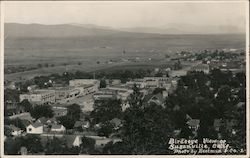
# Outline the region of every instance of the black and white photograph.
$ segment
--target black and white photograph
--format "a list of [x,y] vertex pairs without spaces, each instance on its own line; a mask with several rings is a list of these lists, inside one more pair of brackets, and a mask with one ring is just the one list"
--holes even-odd
[[1,117],[1,155],[5,157],[12,156],[71,155],[96,155],[164,155],[168,156],[181,155],[240,156],[249,157],[248,125],[249,97],[249,37],[249,1],[241,1],[7,1],[1,2],[1,38],[3,47],[1,52],[3,71],[1,75],[2,88]]

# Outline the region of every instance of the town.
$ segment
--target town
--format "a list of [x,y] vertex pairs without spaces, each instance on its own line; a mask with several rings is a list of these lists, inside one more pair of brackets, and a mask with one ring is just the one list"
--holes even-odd
[[18,82],[5,80],[4,85],[4,141],[5,155],[30,155],[35,154],[48,155],[109,154],[175,154],[167,148],[170,139],[176,138],[197,139],[201,141],[205,138],[211,139],[226,140],[232,149],[236,150],[236,154],[246,154],[246,69],[245,50],[232,49],[206,50],[199,53],[194,53],[190,51],[182,51],[172,56],[165,55],[171,63],[147,70],[143,69],[137,70],[119,70],[115,72],[84,72],[78,71],[74,73],[66,71],[61,74],[55,73],[48,76],[37,76],[32,79]]

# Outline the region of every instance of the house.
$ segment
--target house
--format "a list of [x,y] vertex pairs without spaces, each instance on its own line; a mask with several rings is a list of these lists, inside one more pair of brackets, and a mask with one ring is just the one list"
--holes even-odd
[[150,94],[146,95],[143,99],[144,105],[145,103],[151,105],[149,104],[155,103],[153,104],[159,105],[163,107],[164,107],[164,103],[165,99],[164,99],[162,94],[160,93],[156,94]]
[[189,128],[195,131],[197,131],[199,129],[200,125],[200,120],[198,119],[191,119],[187,121],[187,124]]
[[11,130],[11,134],[14,136],[20,136],[22,132],[23,131],[19,128],[13,125],[11,125],[9,126]]
[[46,124],[48,119],[49,118],[42,117],[40,118],[39,118],[35,121],[42,124]]
[[78,147],[82,144],[82,140],[81,136],[77,135],[65,135],[64,138],[66,140],[66,144],[68,148],[77,147]]
[[30,134],[42,134],[43,132],[43,124],[38,122],[34,122],[36,123],[30,124],[30,125],[26,127],[26,132]]
[[66,129],[63,125],[57,124],[52,124],[51,128],[51,132],[56,132],[63,133],[67,130]]
[[56,124],[58,123],[55,117],[51,118],[50,118],[45,122],[49,125]]
[[153,95],[148,102],[150,105],[150,103],[154,103],[158,105],[163,105],[164,101],[163,95],[160,93]]
[[65,107],[55,106],[54,105],[52,109],[54,113],[54,117],[58,117],[67,115],[67,108]]
[[82,129],[86,129],[90,127],[90,125],[89,121],[76,121],[74,125],[74,128],[80,129],[78,128]]
[[114,129],[116,130],[120,128],[122,125],[122,121],[121,120],[117,118],[112,118],[114,119],[110,120],[110,122],[113,126],[114,124]]
[[21,121],[24,126],[26,127],[31,124],[31,121],[24,119],[21,120]]

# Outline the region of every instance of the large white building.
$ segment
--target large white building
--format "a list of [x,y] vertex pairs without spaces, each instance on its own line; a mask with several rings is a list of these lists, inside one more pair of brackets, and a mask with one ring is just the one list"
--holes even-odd
[[70,100],[75,98],[80,95],[81,91],[79,88],[71,87],[52,87],[51,89],[55,90],[55,97],[56,101],[61,100]]
[[111,90],[115,92],[117,95],[117,99],[121,99],[122,101],[126,101],[129,95],[133,93],[133,89],[131,88],[130,88],[123,86],[110,86],[106,87],[107,90]]
[[101,89],[100,91],[96,92],[93,96],[94,100],[106,100],[113,99],[117,99],[117,95],[114,91],[105,89]]
[[165,88],[171,81],[169,77],[144,77],[143,79],[145,83],[147,88]]
[[69,86],[78,87],[88,85],[94,85],[99,83],[99,81],[95,79],[74,79],[69,81]]
[[82,91],[81,89],[81,94],[85,95],[88,94],[93,93],[97,91],[98,91],[100,83],[100,81],[99,80],[91,79],[73,79],[75,80],[70,80],[69,82],[69,86],[75,87],[79,87],[77,88],[82,87],[83,89]]
[[24,94],[20,94],[19,99],[20,97],[20,102],[26,99],[30,102],[33,103],[39,104],[50,103],[54,103],[56,99],[55,94],[55,90],[36,90],[30,93]]

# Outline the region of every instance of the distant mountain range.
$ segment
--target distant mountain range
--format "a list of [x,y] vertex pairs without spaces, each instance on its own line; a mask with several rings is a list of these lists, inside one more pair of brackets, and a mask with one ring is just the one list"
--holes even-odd
[[119,29],[108,27],[89,24],[74,24],[76,23],[68,24],[49,25],[35,24],[27,24],[9,23],[5,23],[5,36],[16,37],[69,37],[92,36],[105,36],[127,35],[136,33],[143,34],[141,33],[152,34],[241,34],[245,33],[243,29],[231,26],[196,26],[188,24],[171,24],[167,26],[163,26],[162,28],[147,27],[125,28],[119,28]]

